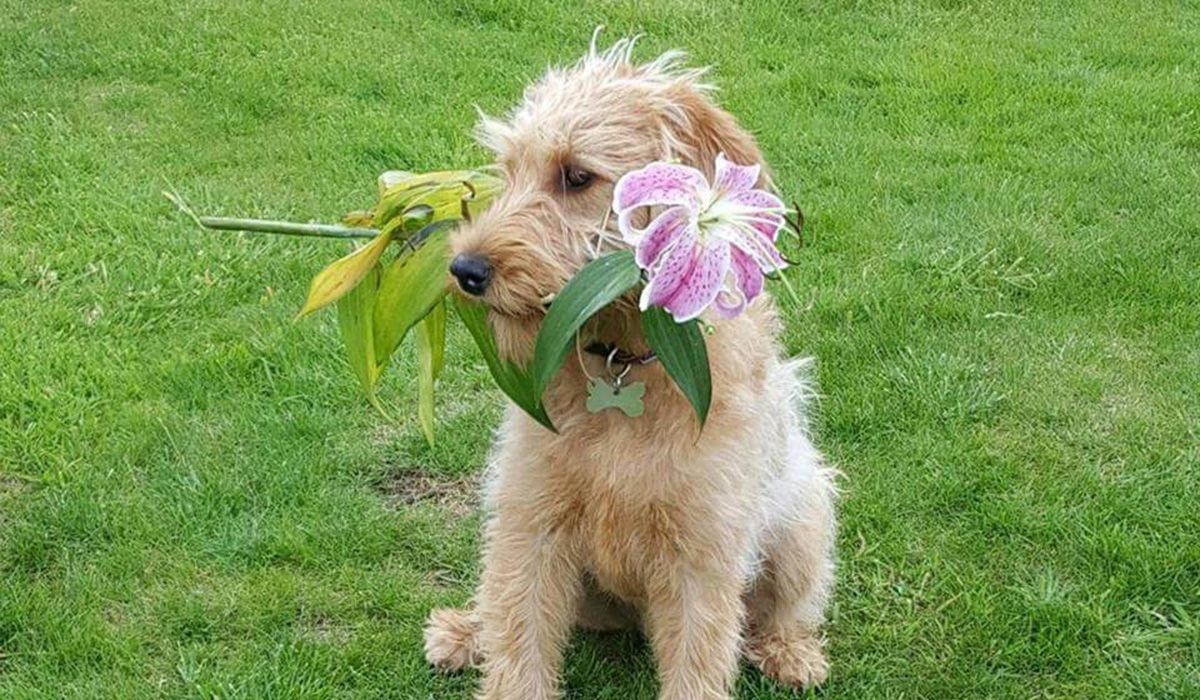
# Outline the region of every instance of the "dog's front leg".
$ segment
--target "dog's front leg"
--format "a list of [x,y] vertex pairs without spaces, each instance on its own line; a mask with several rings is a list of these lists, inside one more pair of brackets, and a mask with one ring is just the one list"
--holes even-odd
[[482,700],[550,700],[558,697],[558,673],[564,646],[572,625],[582,588],[581,568],[569,533],[563,528],[538,529],[544,513],[520,512],[519,508],[501,509],[488,527],[484,566],[478,600],[483,658]]
[[741,594],[743,583],[738,561],[722,556],[702,563],[677,561],[665,570],[648,592],[647,611],[648,630],[661,681],[660,700],[728,700],[737,671],[744,609]]

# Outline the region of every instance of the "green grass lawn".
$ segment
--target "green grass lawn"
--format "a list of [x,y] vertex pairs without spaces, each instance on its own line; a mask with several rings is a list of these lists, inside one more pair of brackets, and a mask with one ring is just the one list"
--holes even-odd
[[[808,242],[791,277],[805,303],[786,308],[789,351],[817,356],[822,393],[817,441],[844,470],[838,589],[829,630],[833,672],[822,698],[1200,698],[1200,7],[1193,2],[875,3],[536,0],[266,3],[0,0],[0,697],[469,698],[477,678],[434,676],[423,663],[419,629],[430,606],[464,603],[478,574],[479,522],[473,491],[501,399],[457,322],[440,399],[439,444],[426,448],[412,415],[411,359],[388,374],[381,396],[397,417],[384,421],[357,394],[329,313],[294,324],[310,276],[345,249],[341,243],[196,232],[159,194],[174,187],[203,212],[324,221],[372,203],[378,171],[475,165],[486,157],[470,140],[475,105],[501,112],[546,65],[577,58],[598,23],[613,37],[642,31],[641,58],[678,46],[713,68],[723,103],[757,133],[784,190],[808,214]],[[564,673],[569,698],[652,698],[655,685],[648,649],[636,636],[580,636],[571,645]],[[746,670],[738,698],[792,696]]]

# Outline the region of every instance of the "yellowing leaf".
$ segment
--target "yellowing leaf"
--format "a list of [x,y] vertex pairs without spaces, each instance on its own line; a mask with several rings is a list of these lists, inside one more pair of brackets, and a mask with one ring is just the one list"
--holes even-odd
[[[413,326],[418,324],[418,416],[423,432],[432,445],[434,424],[434,385],[444,361],[446,311],[443,303],[448,278],[449,229],[480,212],[501,191],[502,180],[482,170],[459,170],[417,174],[389,170],[379,176],[379,201],[372,211],[349,212],[342,221],[348,226],[381,228],[380,234],[366,246],[333,263],[314,278],[301,317],[338,300],[339,322],[352,368],[375,405],[374,387],[393,353]],[[407,250],[381,269],[377,267],[389,242],[403,242]],[[550,423],[536,399],[531,413],[549,427]]]
[[432,344],[432,358],[433,374],[435,379],[439,377],[444,365],[447,312],[445,303],[438,303],[422,322],[429,325],[429,331],[436,342]]
[[382,198],[385,192],[389,189],[415,176],[410,172],[393,170],[391,171],[386,171],[380,174],[377,180],[379,197]]
[[428,443],[432,447],[434,443],[435,423],[435,411],[434,394],[436,379],[440,372],[444,354],[446,325],[446,311],[444,303],[438,303],[433,308],[417,326],[415,337],[418,363],[418,420]]
[[385,173],[379,178],[382,192],[374,213],[374,221],[378,224],[383,224],[399,215],[413,211],[415,207],[428,207],[428,217],[421,224],[448,219],[468,218],[476,214],[492,200],[501,189],[502,181],[493,175],[477,170],[443,171],[416,175],[395,171]]
[[375,344],[373,324],[373,313],[377,288],[380,277],[380,268],[374,265],[353,289],[338,300],[337,304],[339,328],[345,345],[350,366],[372,403],[376,403],[374,390],[380,374],[375,357]]
[[448,272],[449,239],[446,227],[439,227],[427,236],[418,248],[399,257],[384,270],[374,308],[375,354],[378,365],[382,369],[409,329],[428,314],[446,293]]
[[346,226],[357,228],[370,228],[374,225],[373,212],[368,210],[357,210],[346,213],[342,218],[341,223]]
[[329,265],[314,278],[311,284],[307,299],[297,317],[303,317],[337,300],[356,286],[359,282],[376,264],[392,238],[395,227],[390,227],[371,240],[371,242]]

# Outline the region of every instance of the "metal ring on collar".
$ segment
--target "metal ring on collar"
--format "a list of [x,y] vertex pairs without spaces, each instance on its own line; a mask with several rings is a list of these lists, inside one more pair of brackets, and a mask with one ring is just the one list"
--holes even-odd
[[613,368],[613,364],[615,356],[620,351],[615,345],[606,358],[606,370],[613,381],[618,382],[621,380],[630,372],[632,365],[628,363],[623,363],[623,369],[618,373],[614,373]]

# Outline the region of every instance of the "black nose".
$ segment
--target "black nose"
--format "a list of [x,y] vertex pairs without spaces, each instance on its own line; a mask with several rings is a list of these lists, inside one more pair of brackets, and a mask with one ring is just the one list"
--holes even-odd
[[485,292],[492,277],[492,269],[487,259],[483,256],[471,254],[459,254],[452,261],[450,265],[450,272],[457,280],[460,287],[468,294],[479,296]]

